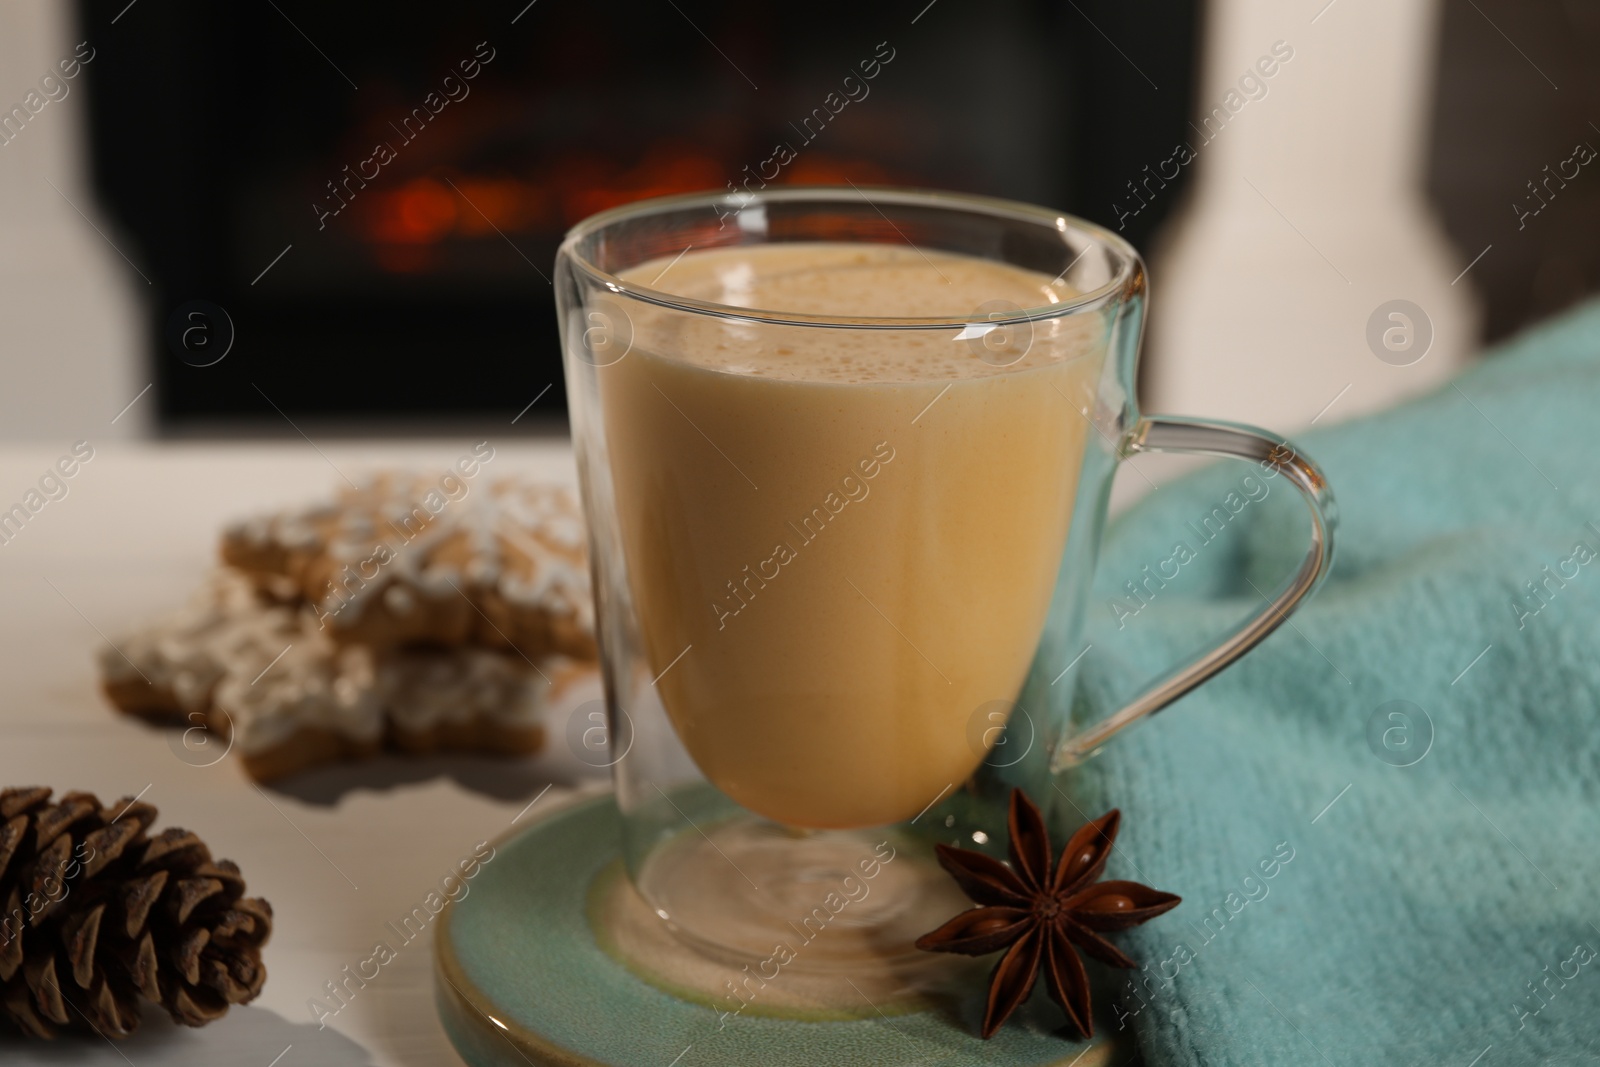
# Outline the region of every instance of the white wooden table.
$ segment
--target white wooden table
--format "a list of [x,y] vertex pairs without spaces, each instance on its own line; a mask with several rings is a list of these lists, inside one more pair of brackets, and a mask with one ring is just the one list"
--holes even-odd
[[[201,1031],[173,1028],[159,1012],[148,1014],[140,1035],[116,1048],[92,1036],[43,1046],[0,1037],[0,1063],[257,1066],[360,1065],[459,1065],[437,1021],[432,999],[431,938],[411,942],[320,1031],[307,1001],[370,956],[375,942],[395,940],[384,925],[408,913],[479,842],[503,834],[537,796],[536,813],[581,789],[605,787],[567,751],[560,721],[539,758],[516,762],[444,757],[410,761],[388,756],[373,764],[316,771],[265,791],[251,784],[231,757],[202,768],[181,760],[170,745],[172,734],[114,714],[98,691],[94,654],[103,639],[185,599],[215,558],[218,530],[230,517],[327,496],[344,475],[385,466],[440,467],[467,451],[472,442],[358,443],[95,444],[95,455],[68,483],[68,496],[48,503],[0,551],[0,784],[92,790],[105,801],[138,794],[161,809],[158,826],[186,826],[242,868],[250,893],[270,900],[277,920],[265,957],[270,976],[258,1001]],[[490,475],[512,471],[568,482],[575,478],[568,444],[496,441]],[[11,507],[73,442],[53,446],[0,448],[0,511]]]

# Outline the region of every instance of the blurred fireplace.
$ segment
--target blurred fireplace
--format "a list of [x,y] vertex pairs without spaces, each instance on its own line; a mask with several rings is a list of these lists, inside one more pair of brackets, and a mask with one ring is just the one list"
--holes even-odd
[[[172,433],[240,423],[285,429],[284,416],[313,423],[446,420],[502,427],[538,396],[520,428],[563,415],[564,401],[549,275],[560,234],[584,215],[642,197],[762,182],[936,185],[1063,206],[1109,223],[1120,185],[1181,135],[1193,49],[1193,0],[1174,0],[1157,23],[1107,2],[995,1],[977,12],[952,3],[813,4],[800,8],[683,0],[626,1],[600,9],[563,0],[434,6],[415,19],[403,8],[311,4],[302,0],[244,4],[81,2],[82,32],[100,48],[91,77],[91,149],[97,190],[154,286],[148,339],[164,429]],[[224,308],[235,332],[232,350],[214,366],[177,350],[174,314],[197,299]],[[1086,18],[1110,35],[1139,43],[1140,69],[1107,45]],[[1160,220],[1152,211],[1137,218],[1136,241]]]

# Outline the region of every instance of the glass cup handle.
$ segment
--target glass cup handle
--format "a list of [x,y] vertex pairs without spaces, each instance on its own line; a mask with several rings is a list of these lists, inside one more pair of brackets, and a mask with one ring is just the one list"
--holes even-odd
[[1322,470],[1282,438],[1249,426],[1199,419],[1153,416],[1143,418],[1124,438],[1120,458],[1148,452],[1186,453],[1235,458],[1259,463],[1263,469],[1285,475],[1305,498],[1311,517],[1311,544],[1299,568],[1262,608],[1211,649],[1157,679],[1121,709],[1062,742],[1052,763],[1053,771],[1076,765],[1095,753],[1106,741],[1131,725],[1159,711],[1226,668],[1271,634],[1321,582],[1333,563],[1336,506]]

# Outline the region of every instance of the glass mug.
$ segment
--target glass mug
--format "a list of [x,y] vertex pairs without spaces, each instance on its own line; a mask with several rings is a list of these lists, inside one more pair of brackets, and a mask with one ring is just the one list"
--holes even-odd
[[[1138,414],[1133,385],[1148,282],[1138,253],[1108,230],[1038,207],[962,195],[891,189],[785,187],[754,194],[706,194],[646,200],[593,216],[569,232],[558,254],[555,285],[581,490],[587,515],[613,770],[627,873],[647,904],[694,949],[737,966],[788,948],[788,966],[820,972],[914,965],[913,940],[969,904],[930,858],[933,840],[1004,853],[1006,796],[1017,785],[1048,809],[1051,776],[1222,670],[1273,631],[1320,582],[1331,564],[1334,505],[1320,470],[1278,436],[1245,426]],[[1155,450],[1249,459],[1297,486],[1310,508],[1310,543],[1302,564],[1255,616],[1098,723],[1073,731],[1070,693],[1048,686],[1058,664],[1034,663],[1048,616],[1056,646],[1076,647],[1118,461]],[[756,266],[817,276],[821,287],[789,307],[748,306]],[[1045,282],[1025,307],[999,281]],[[849,284],[854,263],[876,270]]]

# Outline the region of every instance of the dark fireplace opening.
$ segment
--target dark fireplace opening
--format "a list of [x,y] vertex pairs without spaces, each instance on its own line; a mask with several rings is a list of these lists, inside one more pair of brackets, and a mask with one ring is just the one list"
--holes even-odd
[[[537,398],[518,429],[563,418],[564,398],[549,276],[561,234],[594,211],[653,195],[780,183],[932,186],[1009,197],[1065,208],[1113,226],[1121,186],[1183,136],[1194,51],[1194,0],[1146,6],[1002,0],[972,10],[953,1],[768,7],[711,0],[627,0],[601,9],[560,0],[406,8],[313,4],[298,0],[221,5],[182,0],[133,6],[82,0],[83,32],[99,49],[90,77],[91,155],[98,195],[152,279],[148,347],[166,433],[293,422],[509,422]],[[1153,210],[1126,222],[1136,243],[1161,219]],[[1139,68],[1105,39],[1138,40]]]

